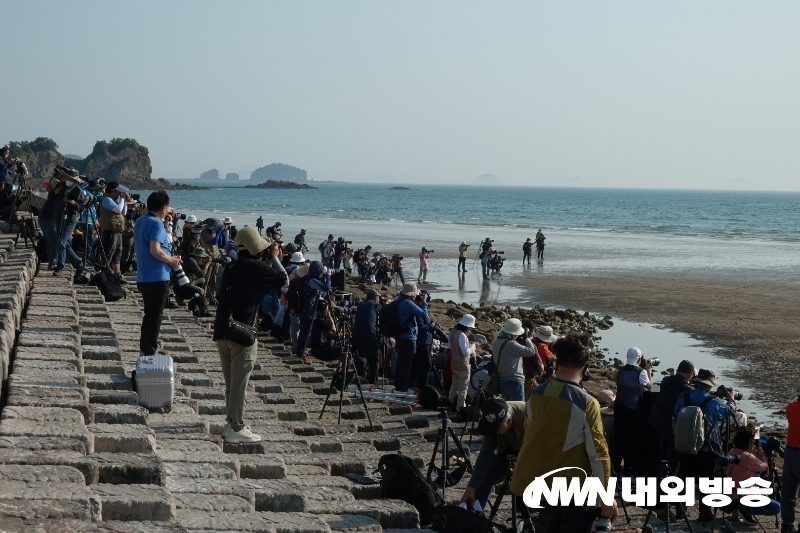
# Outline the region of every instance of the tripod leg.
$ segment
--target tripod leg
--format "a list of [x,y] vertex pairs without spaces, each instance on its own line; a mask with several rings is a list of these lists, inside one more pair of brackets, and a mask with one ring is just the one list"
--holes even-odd
[[434,468],[436,457],[441,439],[441,430],[437,435],[434,445],[431,460],[429,463],[426,479],[431,482],[431,476]]
[[364,397],[363,392],[361,385],[359,376],[354,363],[353,368],[353,377],[355,377],[355,382],[361,398],[368,420],[371,429],[374,433],[374,428],[372,423],[371,418],[367,404],[367,403]]
[[349,382],[347,378],[347,373],[349,357],[347,356],[340,359],[340,363],[342,366],[342,385],[340,391],[339,408],[337,424],[341,424],[342,409],[343,403],[343,398],[345,389]]
[[[320,414],[319,419],[321,419],[325,411],[327,405],[330,399],[330,397],[334,388],[333,379],[330,385],[329,390],[322,408]],[[341,361],[339,367],[337,367],[337,372],[341,371]],[[334,374],[334,381],[336,378],[337,374]]]
[[442,498],[445,503],[446,501],[446,487],[447,483],[448,463],[448,432],[447,430],[452,431],[452,429],[448,427],[446,431],[443,426],[442,430],[443,434],[442,464],[441,482],[442,486]]
[[468,470],[471,474],[473,471],[473,466],[469,458],[469,456],[459,439],[456,436],[454,431],[452,427],[448,427],[448,431],[452,437],[457,448],[464,458],[467,464]]
[[487,524],[486,524],[482,533],[488,533],[492,523],[496,517],[498,511],[503,498],[507,490],[508,486],[510,482],[511,476],[507,476],[502,486],[500,491],[497,495],[494,502],[493,502]]

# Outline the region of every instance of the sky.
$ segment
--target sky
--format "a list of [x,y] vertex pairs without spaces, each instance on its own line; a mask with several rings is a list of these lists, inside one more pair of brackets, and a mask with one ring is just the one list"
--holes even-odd
[[608,1],[536,2],[214,1],[14,1],[4,2],[0,38],[5,73],[0,142],[53,137],[62,153],[88,155],[96,141],[131,136],[149,149],[155,177],[184,180],[211,168],[248,175],[254,169],[277,161],[306,169],[311,180],[462,184],[488,172],[510,185],[673,188],[800,190],[800,2],[660,2]]

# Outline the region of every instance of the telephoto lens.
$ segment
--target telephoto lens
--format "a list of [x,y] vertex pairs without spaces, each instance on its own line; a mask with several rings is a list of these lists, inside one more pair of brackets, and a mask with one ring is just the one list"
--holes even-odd
[[188,278],[185,273],[181,265],[177,265],[172,267],[177,279],[179,286],[183,286],[190,283]]
[[659,366],[660,364],[660,359],[658,358],[651,358],[650,361],[652,366],[655,367]]

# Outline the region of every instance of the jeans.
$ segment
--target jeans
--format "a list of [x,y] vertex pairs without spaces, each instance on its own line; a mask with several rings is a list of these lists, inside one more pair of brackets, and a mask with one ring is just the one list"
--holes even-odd
[[81,230],[85,236],[85,257],[91,257],[91,253],[96,239],[94,228],[94,223],[89,223],[85,222],[80,224]]
[[56,222],[53,220],[39,218],[39,224],[42,230],[45,240],[47,246],[48,266],[55,267],[57,259],[56,256],[56,252],[58,243],[58,239]]
[[71,244],[72,234],[78,222],[65,221],[63,225],[62,232],[58,241],[57,248],[57,262],[56,264],[57,268],[63,268],[67,260],[76,270],[82,268],[82,262],[72,248]]
[[225,382],[226,420],[234,431],[241,431],[244,427],[244,414],[247,406],[246,397],[246,392],[250,375],[257,357],[257,350],[258,342],[246,347],[226,339],[216,341],[222,366],[222,370]]
[[483,277],[485,280],[489,279],[489,267],[488,262],[481,261],[481,262]]
[[393,272],[398,274],[400,278],[401,284],[405,284],[403,272],[403,269],[401,268],[396,268]]
[[459,271],[463,269],[464,272],[466,272],[466,257],[459,257],[458,262],[458,266],[457,270],[459,270]]
[[137,287],[141,295],[144,306],[144,313],[140,335],[140,351],[145,355],[153,355],[157,353],[158,345],[158,340],[164,307],[169,293],[169,282],[165,281],[157,282],[137,283]]
[[366,265],[368,264],[363,263],[359,263],[357,266],[358,271],[360,276],[360,282],[366,282],[369,276],[370,270],[369,266]]
[[780,503],[773,499],[770,499],[770,503],[761,507],[751,507],[745,506],[738,502],[738,509],[741,515],[749,519],[754,515],[765,516],[773,516],[781,513],[782,508]]
[[503,398],[507,401],[524,401],[524,382],[516,379],[499,379],[498,382]]
[[395,351],[397,356],[397,364],[394,379],[395,389],[399,392],[406,392],[408,389],[408,383],[413,362],[416,350],[416,341],[407,339],[396,339]]
[[800,482],[800,449],[788,446],[785,449],[783,476],[782,481],[781,508],[782,526],[784,530],[794,526],[795,520],[795,507],[797,499],[798,485]]

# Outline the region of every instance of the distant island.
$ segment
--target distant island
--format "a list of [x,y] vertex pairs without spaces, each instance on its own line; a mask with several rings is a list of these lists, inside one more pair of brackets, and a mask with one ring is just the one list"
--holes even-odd
[[389,190],[412,190],[412,189],[407,187],[401,186],[393,186],[395,187],[390,187]]
[[243,188],[266,189],[288,189],[311,190],[316,190],[317,188],[309,185],[290,181],[280,180],[267,180],[266,182],[253,185],[247,185]]
[[183,184],[178,182],[179,183],[170,184],[169,188],[172,190],[192,191],[203,190],[209,190],[211,187],[200,186],[196,186],[187,184]]
[[483,174],[474,179],[472,182],[473,185],[493,185],[500,186],[504,183],[496,176],[492,174]]

